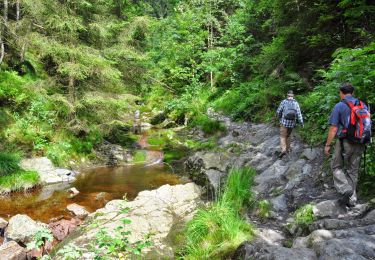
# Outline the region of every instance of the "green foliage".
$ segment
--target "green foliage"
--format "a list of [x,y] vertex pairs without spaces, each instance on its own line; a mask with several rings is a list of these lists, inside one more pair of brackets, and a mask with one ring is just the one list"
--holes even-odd
[[226,204],[230,204],[232,208],[236,211],[240,211],[244,206],[248,206],[252,199],[253,199],[251,189],[253,185],[253,179],[256,173],[255,169],[249,168],[243,168],[239,169],[232,169],[229,173],[223,193],[219,202]]
[[136,150],[133,156],[133,162],[136,163],[142,163],[146,161],[146,152],[141,150],[137,150],[137,152]]
[[315,220],[315,217],[313,213],[313,205],[311,204],[307,204],[296,210],[296,211],[294,214],[294,222],[298,225],[303,226],[301,227],[306,227]]
[[20,170],[20,165],[19,167],[20,159],[21,159],[19,154],[6,152],[0,152],[0,177],[5,176],[3,175],[8,175]]
[[82,250],[78,247],[74,245],[67,245],[58,251],[57,255],[61,257],[65,260],[77,260],[82,259]]
[[262,200],[258,202],[257,209],[257,215],[261,218],[268,218],[270,217],[271,203],[267,200]]
[[226,130],[226,128],[224,124],[208,117],[209,116],[202,114],[200,114],[193,118],[193,119],[190,125],[199,127],[207,134],[213,134],[217,132],[225,132]]
[[228,180],[223,192],[215,203],[205,209],[201,209],[196,213],[191,221],[187,225],[185,232],[186,240],[185,245],[182,249],[180,254],[183,259],[194,259],[203,258],[207,259],[216,258],[222,258],[234,250],[244,241],[251,238],[253,234],[253,228],[240,216],[239,211],[248,203],[252,196],[250,189],[252,185],[252,179],[254,175],[254,170],[250,169],[240,169],[238,170],[232,170],[228,176]]
[[[46,244],[47,241],[52,242],[54,238],[52,232],[48,229],[44,228],[42,229],[37,231],[33,237],[31,242],[27,244],[27,248],[30,250],[33,249],[38,249],[36,250],[42,249],[42,253],[44,253],[44,248]],[[41,260],[49,260],[51,259],[47,250],[46,250],[45,254],[41,257]]]
[[23,191],[34,187],[40,183],[40,178],[38,173],[34,171],[29,171],[19,170],[11,174],[4,176],[0,177],[0,194],[6,194],[11,192],[12,191]]

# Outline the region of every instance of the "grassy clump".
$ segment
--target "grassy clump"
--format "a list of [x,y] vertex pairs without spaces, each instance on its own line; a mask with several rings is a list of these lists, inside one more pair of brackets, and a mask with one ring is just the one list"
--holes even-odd
[[188,223],[185,231],[186,243],[181,251],[181,257],[185,259],[216,259],[224,256],[236,249],[242,242],[251,238],[253,234],[253,227],[242,218],[239,213],[242,208],[249,203],[252,197],[251,188],[255,171],[251,169],[245,168],[246,169],[232,170],[229,175],[226,186],[216,202],[206,209],[201,209],[197,212],[192,220]]
[[38,173],[34,171],[30,171],[18,170],[18,171],[5,176],[0,177],[0,194],[3,194],[8,193],[12,191],[17,191],[26,190],[35,186],[39,184],[40,179]]
[[308,226],[311,223],[315,220],[315,217],[313,211],[313,205],[311,204],[307,204],[296,210],[296,211],[294,214],[294,222],[298,225],[304,227]]
[[13,153],[4,152],[0,152],[0,176],[5,176],[10,174],[16,171],[20,170],[20,165],[19,167],[20,159],[21,159],[19,154]]
[[261,218],[266,218],[270,217],[271,208],[271,204],[270,201],[266,200],[262,200],[258,202],[257,209],[257,215]]

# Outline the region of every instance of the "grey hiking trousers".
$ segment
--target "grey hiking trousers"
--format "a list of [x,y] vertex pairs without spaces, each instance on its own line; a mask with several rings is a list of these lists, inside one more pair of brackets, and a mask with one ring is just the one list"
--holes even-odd
[[348,192],[352,193],[352,196],[350,198],[350,203],[355,204],[357,200],[356,189],[361,158],[362,154],[364,150],[365,146],[361,144],[351,143],[346,140],[342,140],[342,146],[340,140],[337,140],[335,146],[333,157],[331,162],[331,166],[333,174],[334,185],[337,191],[342,195]]

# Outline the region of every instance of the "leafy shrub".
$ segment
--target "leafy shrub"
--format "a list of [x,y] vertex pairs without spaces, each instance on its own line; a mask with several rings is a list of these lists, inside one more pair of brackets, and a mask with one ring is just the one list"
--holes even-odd
[[200,115],[195,116],[192,121],[190,125],[193,126],[197,126],[201,128],[206,134],[213,134],[217,132],[225,132],[226,130],[226,128],[224,124],[220,122],[210,118],[206,115],[202,114],[198,114]]

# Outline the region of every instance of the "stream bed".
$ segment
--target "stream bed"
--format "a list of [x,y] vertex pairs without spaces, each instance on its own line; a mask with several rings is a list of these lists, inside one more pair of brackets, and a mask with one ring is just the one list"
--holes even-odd
[[[173,185],[183,183],[179,176],[173,173],[169,166],[162,164],[156,164],[149,166],[143,164],[117,167],[103,167],[95,168],[83,171],[77,176],[77,180],[71,183],[62,183],[50,185],[25,193],[16,193],[6,196],[0,198],[0,217],[7,219],[17,214],[26,214],[32,218],[46,223],[63,218],[69,218],[74,217],[65,207],[73,202],[85,207],[90,213],[102,207],[109,201],[115,199],[122,199],[126,193],[127,200],[133,200],[140,191],[154,189],[166,184]],[[71,199],[68,191],[71,187],[75,187],[80,193]]]

